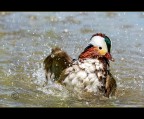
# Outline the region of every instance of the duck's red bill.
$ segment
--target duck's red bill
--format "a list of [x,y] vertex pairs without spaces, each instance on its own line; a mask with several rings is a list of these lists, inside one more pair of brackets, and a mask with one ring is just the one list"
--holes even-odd
[[108,60],[110,60],[114,62],[115,61],[112,57],[110,53],[106,53],[105,56]]

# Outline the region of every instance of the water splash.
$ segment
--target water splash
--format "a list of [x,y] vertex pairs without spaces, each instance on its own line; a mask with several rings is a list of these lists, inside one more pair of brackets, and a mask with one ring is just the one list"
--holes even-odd
[[37,68],[39,69],[37,70],[31,75],[35,78],[34,83],[38,85],[38,88],[37,89],[45,93],[46,94],[54,96],[58,96],[62,98],[65,98],[69,96],[69,92],[61,85],[51,81],[52,80],[48,80],[48,83],[45,77],[45,73],[43,65],[41,63],[41,68]]

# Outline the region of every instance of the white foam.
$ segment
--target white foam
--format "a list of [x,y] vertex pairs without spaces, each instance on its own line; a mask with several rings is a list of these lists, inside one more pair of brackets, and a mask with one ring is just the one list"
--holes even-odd
[[[59,96],[63,98],[68,97],[69,94],[67,90],[61,85],[57,83],[50,80],[48,80],[48,83],[47,81],[45,77],[45,73],[43,65],[42,67],[41,67],[37,70],[35,70],[35,71],[32,75],[35,79],[33,82],[38,85],[37,88],[37,90],[39,90],[46,94],[55,96]],[[47,84],[46,86],[46,81],[47,83]]]
[[38,85],[43,85],[46,81],[45,76],[45,72],[43,68],[43,66],[40,68],[31,75],[37,79],[33,81],[35,82],[34,83]]

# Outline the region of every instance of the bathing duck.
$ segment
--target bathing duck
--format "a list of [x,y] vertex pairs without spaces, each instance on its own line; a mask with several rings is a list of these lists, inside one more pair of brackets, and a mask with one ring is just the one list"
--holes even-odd
[[116,82],[116,81],[110,71],[110,61],[114,61],[111,54],[111,41],[109,37],[104,34],[100,33],[95,33],[90,39],[90,41],[87,46],[79,56],[77,59],[73,59],[64,51],[57,47],[52,49],[52,51],[50,55],[45,58],[44,62],[44,66],[46,78],[47,80],[51,80],[55,82],[59,83],[63,85],[68,89],[74,92],[79,93],[86,92],[96,94],[101,94],[107,97],[115,95],[116,88],[117,87]]

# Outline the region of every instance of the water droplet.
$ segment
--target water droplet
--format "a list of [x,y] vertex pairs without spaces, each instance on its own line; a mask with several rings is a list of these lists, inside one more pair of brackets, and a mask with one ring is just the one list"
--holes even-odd
[[67,33],[68,31],[68,29],[64,29],[64,32]]
[[141,77],[140,75],[139,78],[143,79],[142,75]]
[[86,106],[87,105],[90,103],[86,102]]
[[122,56],[121,60],[123,61],[124,59]]

